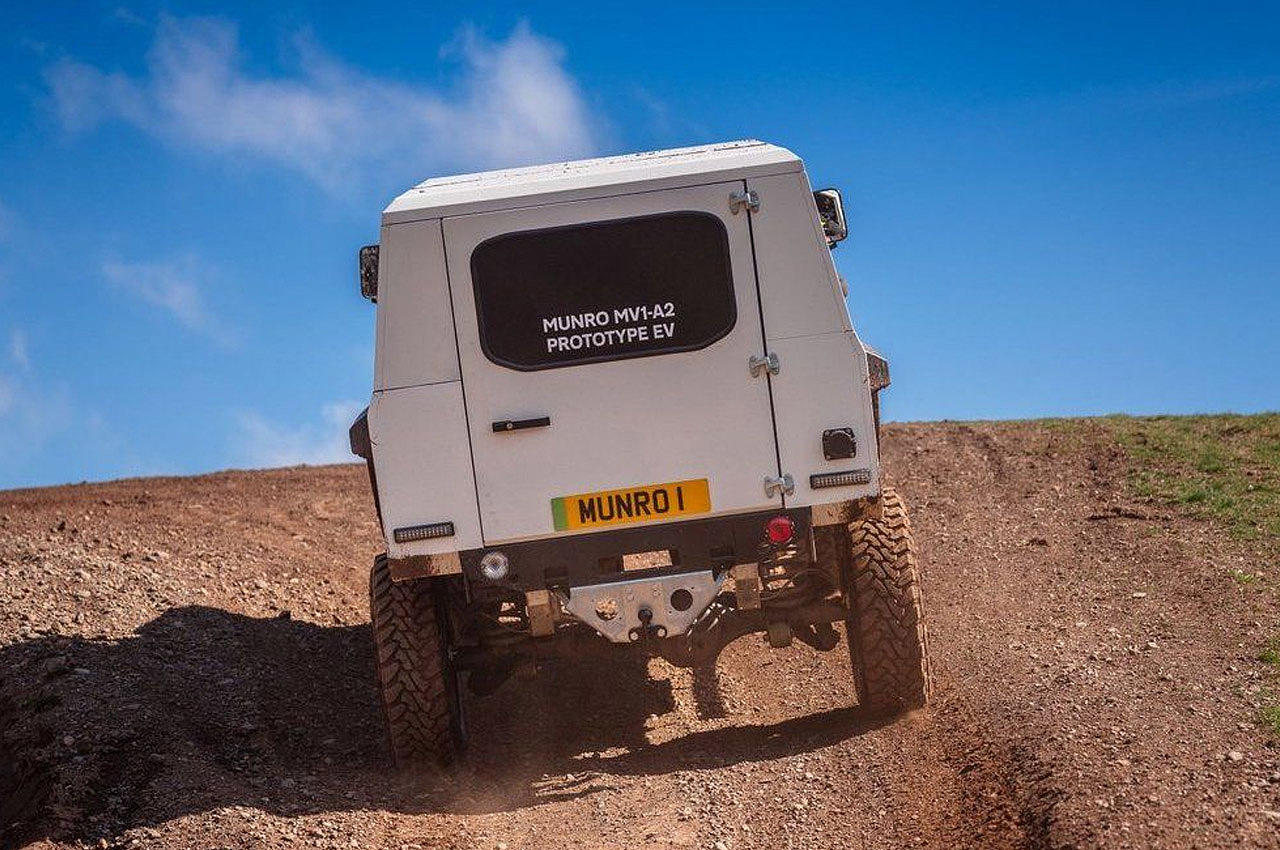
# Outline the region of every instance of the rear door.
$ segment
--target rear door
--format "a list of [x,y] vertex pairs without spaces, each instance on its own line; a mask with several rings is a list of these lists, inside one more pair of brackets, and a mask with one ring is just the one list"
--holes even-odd
[[764,479],[779,472],[767,373],[752,377],[748,362],[764,348],[747,212],[730,212],[730,194],[745,187],[735,182],[451,218],[444,220],[446,252],[483,534],[487,543],[605,530],[624,524],[670,521],[780,507],[780,495],[766,495]]

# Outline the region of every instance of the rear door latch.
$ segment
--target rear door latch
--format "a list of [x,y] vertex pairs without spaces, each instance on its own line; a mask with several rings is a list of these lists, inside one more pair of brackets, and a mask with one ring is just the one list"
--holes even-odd
[[749,360],[749,366],[751,377],[758,377],[762,371],[766,371],[771,375],[779,375],[781,366],[779,357],[776,353],[770,352],[764,356],[752,355]]

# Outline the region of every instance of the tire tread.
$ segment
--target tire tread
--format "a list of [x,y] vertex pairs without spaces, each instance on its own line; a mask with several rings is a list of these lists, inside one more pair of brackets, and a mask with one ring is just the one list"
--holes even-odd
[[844,582],[851,610],[846,621],[851,656],[861,704],[874,715],[893,715],[926,706],[931,686],[928,653],[928,634],[924,616],[918,565],[905,505],[893,489],[885,486],[882,495],[882,518],[852,523],[847,531],[848,558],[843,560]]
[[455,731],[458,725],[447,679],[445,640],[435,594],[430,580],[392,582],[385,555],[376,558],[370,577],[370,610],[378,677],[391,751],[397,766],[403,768],[450,764],[458,756],[458,743]]

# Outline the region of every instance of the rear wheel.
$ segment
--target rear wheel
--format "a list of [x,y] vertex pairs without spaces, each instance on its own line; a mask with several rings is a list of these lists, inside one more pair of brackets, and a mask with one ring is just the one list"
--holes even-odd
[[849,648],[860,704],[874,715],[892,715],[925,706],[930,688],[926,630],[917,562],[905,505],[893,489],[885,487],[882,494],[882,518],[857,522],[847,528],[847,555],[842,559],[841,568],[850,610],[846,620]]
[[370,582],[371,618],[380,688],[393,757],[398,767],[445,766],[455,759],[465,744],[465,731],[457,677],[449,662],[447,612],[431,578],[396,583],[391,580],[385,555],[375,559]]

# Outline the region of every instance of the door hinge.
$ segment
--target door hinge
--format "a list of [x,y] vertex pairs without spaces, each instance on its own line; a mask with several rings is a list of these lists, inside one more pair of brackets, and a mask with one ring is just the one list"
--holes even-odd
[[754,190],[738,190],[731,193],[729,197],[729,205],[732,214],[737,214],[744,204],[749,212],[758,212],[760,208],[760,200],[758,195]]
[[749,369],[752,377],[758,377],[762,371],[767,371],[768,374],[776,376],[780,373],[781,366],[779,357],[776,353],[770,352],[764,356],[752,355],[749,360]]
[[792,495],[794,492],[794,480],[791,474],[785,473],[780,476],[765,475],[764,480],[764,489],[767,497],[772,497],[780,492],[783,495]]

